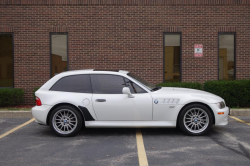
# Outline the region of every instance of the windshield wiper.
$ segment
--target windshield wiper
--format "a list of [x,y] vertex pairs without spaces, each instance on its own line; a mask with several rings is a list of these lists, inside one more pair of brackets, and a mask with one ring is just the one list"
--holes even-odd
[[156,88],[155,86],[152,90],[151,88],[151,91],[155,91],[160,89],[163,88],[158,86]]

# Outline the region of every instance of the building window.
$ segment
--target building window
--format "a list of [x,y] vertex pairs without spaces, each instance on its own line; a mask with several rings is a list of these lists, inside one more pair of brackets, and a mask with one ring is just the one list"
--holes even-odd
[[51,77],[55,76],[55,75],[60,73],[64,71],[67,71],[68,67],[68,56],[67,39],[67,34],[63,34],[55,33],[57,34],[52,33],[51,36]]
[[235,78],[235,34],[233,33],[222,33],[224,34],[219,34],[219,68],[218,66],[219,72],[219,80],[234,80]]
[[168,34],[164,34],[164,81],[167,82],[171,81],[172,82],[180,82],[181,78],[181,72],[180,74],[181,66],[180,64],[181,60],[181,34],[179,33],[170,33]]
[[0,87],[14,87],[14,77],[13,66],[14,68],[13,61],[13,35],[11,34],[0,34]]

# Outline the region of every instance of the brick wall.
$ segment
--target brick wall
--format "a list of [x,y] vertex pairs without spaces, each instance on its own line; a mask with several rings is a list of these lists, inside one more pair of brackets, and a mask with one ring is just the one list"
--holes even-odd
[[[0,0],[0,32],[13,32],[14,36],[14,82],[16,87],[25,89],[25,102],[30,104],[33,100],[31,92],[34,87],[40,86],[50,79],[50,45],[49,32],[68,32],[68,40],[69,65],[71,69],[87,69],[92,68],[121,69],[128,70],[137,74],[149,81],[153,83],[159,83],[163,81],[163,32],[182,32],[182,81],[196,81],[203,82],[207,80],[217,80],[218,76],[218,32],[236,32],[236,79],[250,78],[250,0],[151,0],[52,0],[45,1],[41,0],[34,1],[26,0]],[[201,58],[194,58],[194,44],[203,44],[204,50],[204,56]]]

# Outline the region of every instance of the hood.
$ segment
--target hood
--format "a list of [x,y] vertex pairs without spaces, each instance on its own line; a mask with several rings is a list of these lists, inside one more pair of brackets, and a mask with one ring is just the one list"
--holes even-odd
[[152,95],[157,98],[161,96],[165,98],[165,97],[174,98],[181,98],[179,99],[185,98],[185,100],[190,100],[201,101],[208,103],[215,103],[223,101],[225,101],[220,97],[211,93],[199,90],[192,89],[186,88],[167,87],[162,87],[162,88],[158,90],[153,92]]

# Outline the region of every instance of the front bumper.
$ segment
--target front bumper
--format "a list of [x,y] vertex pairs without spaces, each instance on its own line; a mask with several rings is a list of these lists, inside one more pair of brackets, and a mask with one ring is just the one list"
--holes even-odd
[[[219,109],[217,105],[215,104],[209,104],[212,109],[214,113],[215,119],[215,126],[226,125],[228,124],[228,117],[230,108],[228,107],[222,108],[224,109]],[[220,113],[222,112],[225,114],[218,114],[220,111]]]
[[53,106],[43,105],[41,106],[36,106],[32,108],[32,114],[35,119],[35,120],[37,123],[47,125],[46,123],[48,114],[50,110],[52,107]]

